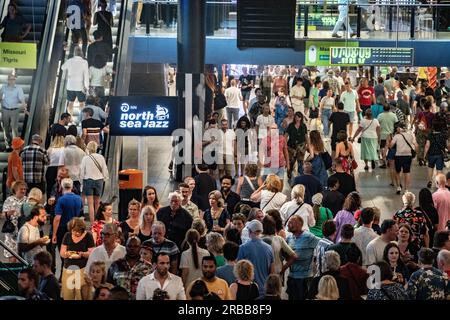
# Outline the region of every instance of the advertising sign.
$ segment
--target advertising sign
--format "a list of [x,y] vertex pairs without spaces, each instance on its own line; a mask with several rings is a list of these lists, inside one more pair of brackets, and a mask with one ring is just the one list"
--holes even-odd
[[414,49],[410,48],[386,48],[360,47],[356,48],[340,47],[332,47],[330,50],[330,64],[335,65],[347,65],[345,66],[354,65],[399,65],[412,66],[414,63]]
[[[336,47],[337,44],[342,42],[324,41],[306,41],[305,58],[305,66],[314,66],[325,67],[330,65],[330,47]],[[346,42],[347,47],[358,47],[359,43],[354,41]]]
[[172,132],[178,127],[178,97],[135,96],[127,96],[125,97],[111,97],[109,102],[110,108],[109,118],[110,134],[114,136],[171,136]]
[[37,45],[34,43],[24,43],[2,42],[0,45],[0,68],[9,68],[32,69],[36,69],[37,61]]

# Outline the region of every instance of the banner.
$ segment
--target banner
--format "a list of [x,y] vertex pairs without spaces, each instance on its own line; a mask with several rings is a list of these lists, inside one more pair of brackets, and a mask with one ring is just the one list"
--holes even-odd
[[36,69],[37,65],[37,43],[22,43],[6,42],[2,42],[0,45],[0,67],[5,68],[35,69]]
[[305,66],[314,66],[325,67],[330,66],[330,48],[334,47],[338,44],[342,43],[349,47],[358,47],[360,42],[354,41],[347,42],[325,41],[306,41],[305,58]]
[[172,132],[178,127],[178,97],[172,97],[138,96],[130,96],[120,97],[112,96],[109,101],[110,110],[109,115],[110,134],[113,136],[171,136]]

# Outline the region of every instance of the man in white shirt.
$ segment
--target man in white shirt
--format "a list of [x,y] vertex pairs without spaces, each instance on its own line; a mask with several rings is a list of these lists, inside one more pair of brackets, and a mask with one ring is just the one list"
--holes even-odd
[[183,284],[181,278],[169,272],[170,262],[169,256],[165,253],[160,253],[157,257],[157,263],[156,270],[152,273],[144,277],[139,281],[136,294],[136,300],[152,300],[155,289],[160,289],[166,291],[170,300],[186,300],[186,296]]
[[237,83],[235,79],[230,81],[231,86],[225,90],[224,94],[227,102],[226,110],[227,114],[228,124],[230,129],[234,127],[239,117],[239,105],[243,98],[241,92],[237,87]]
[[90,255],[85,268],[85,273],[88,275],[91,264],[96,261],[100,261],[104,262],[107,270],[108,270],[112,263],[116,261],[125,257],[126,253],[126,248],[123,246],[117,243],[118,235],[118,226],[112,223],[108,223],[103,226],[103,228],[101,232],[101,236],[103,241],[102,245],[95,248]]
[[74,52],[74,57],[70,58],[63,64],[61,68],[63,71],[67,71],[67,99],[68,101],[67,112],[73,115],[73,107],[75,99],[77,98],[79,103],[80,110],[84,109],[84,103],[86,100],[86,93],[88,92],[90,83],[89,82],[89,71],[88,62],[83,57],[83,52],[81,48],[77,46]]
[[361,226],[355,229],[354,234],[352,241],[357,245],[360,250],[362,254],[362,261],[363,265],[367,265],[366,249],[368,244],[374,239],[378,237],[378,236],[372,228],[372,225],[375,213],[372,208],[364,208],[361,213],[360,217],[362,224]]
[[344,111],[348,114],[349,114],[350,119],[349,128],[349,136],[352,136],[353,130],[353,124],[355,117],[355,113],[357,113],[361,112],[357,91],[353,90],[349,81],[345,81],[345,90],[341,95],[340,100],[344,105]]
[[295,78],[296,84],[290,90],[290,95],[292,106],[293,107],[295,112],[301,112],[304,116],[305,112],[304,104],[303,100],[306,96],[306,91],[304,87],[303,86],[303,79],[301,78],[297,78],[296,80]]
[[31,219],[25,223],[20,229],[18,235],[17,241],[19,254],[29,263],[32,264],[34,255],[40,252],[45,250],[45,246],[50,240],[48,236],[40,238],[39,226],[43,226],[46,222],[46,212],[44,208],[40,205],[33,207],[29,217]]
[[221,146],[219,149],[219,160],[218,164],[219,172],[219,177],[222,177],[224,175],[232,175],[233,167],[235,163],[234,158],[234,148],[236,137],[235,133],[232,129],[228,129],[229,125],[228,126],[229,121],[225,119],[221,119],[221,131],[222,133],[221,138],[222,138],[220,142]]
[[65,166],[69,171],[70,178],[72,179],[77,190],[80,190],[81,185],[80,180],[80,172],[81,164],[82,160],[86,154],[83,150],[76,146],[76,138],[71,135],[66,135],[64,142],[64,149],[63,153],[60,158],[59,166]]
[[380,261],[383,261],[383,256],[384,250],[387,244],[391,242],[396,240],[398,231],[399,230],[398,226],[394,220],[390,219],[383,220],[381,227],[382,235],[376,238],[369,242],[366,248],[366,267]]

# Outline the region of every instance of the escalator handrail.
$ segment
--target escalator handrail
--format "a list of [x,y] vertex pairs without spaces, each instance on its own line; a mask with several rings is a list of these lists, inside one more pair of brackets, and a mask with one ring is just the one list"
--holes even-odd
[[5,0],[3,3],[3,5],[0,12],[0,18],[2,22],[3,20],[3,18],[7,15],[8,11],[4,9],[7,8],[9,6],[10,0]]
[[27,122],[23,136],[26,144],[27,145],[31,139],[31,135],[34,134],[31,129],[37,106],[37,96],[40,90],[37,90],[43,85],[41,82],[41,78],[46,71],[47,73],[47,66],[51,63],[50,60],[54,38],[59,20],[59,9],[62,1],[49,1],[46,13],[45,22],[45,26],[41,36],[40,46],[37,67],[33,79],[31,96],[28,101],[30,114],[28,117]]
[[13,256],[21,263],[27,267],[29,266],[29,263],[21,257],[17,253],[12,250],[1,240],[0,241],[0,245],[3,249],[7,251]]

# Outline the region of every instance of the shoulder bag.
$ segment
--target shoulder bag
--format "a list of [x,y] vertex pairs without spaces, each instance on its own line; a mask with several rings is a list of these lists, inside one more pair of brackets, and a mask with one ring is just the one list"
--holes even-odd
[[90,154],[89,156],[94,163],[95,165],[102,175],[105,180],[107,177],[106,178],[103,172],[102,168],[96,159]]
[[264,206],[264,207],[260,209],[263,210],[266,208],[266,207],[273,199],[278,192],[274,193],[272,197],[270,199]]
[[291,217],[292,218],[305,203],[304,201],[303,203],[299,205],[295,211],[285,220],[284,226],[285,228],[287,224]]
[[368,126],[362,130],[360,136],[357,141],[359,143],[361,143],[362,135],[368,128],[370,128],[374,120],[372,118],[372,120],[369,125],[370,126]]
[[413,159],[416,157],[416,152],[409,142],[407,140],[403,134],[400,135],[402,136],[404,140],[407,144],[411,150],[411,155]]

